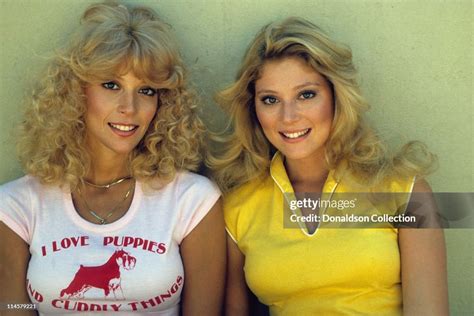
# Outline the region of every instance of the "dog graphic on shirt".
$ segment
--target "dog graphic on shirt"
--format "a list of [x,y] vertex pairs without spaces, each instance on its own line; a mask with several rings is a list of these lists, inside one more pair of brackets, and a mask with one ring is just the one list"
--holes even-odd
[[[69,286],[60,291],[60,298],[84,298],[84,293],[93,288],[103,289],[106,298],[112,291],[115,299],[125,300],[121,286],[121,271],[134,269],[136,262],[136,258],[122,249],[120,250],[116,250],[110,258],[103,265],[97,266],[84,266],[81,264]],[[118,290],[120,290],[121,296],[117,298]]]

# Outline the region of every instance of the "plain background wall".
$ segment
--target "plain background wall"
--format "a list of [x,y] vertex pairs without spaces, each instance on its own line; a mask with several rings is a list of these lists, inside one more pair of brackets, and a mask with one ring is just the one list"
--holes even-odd
[[[224,127],[224,116],[212,101],[213,92],[232,82],[246,47],[258,29],[270,21],[288,16],[302,16],[319,25],[333,38],[350,46],[353,51],[355,64],[359,68],[362,89],[372,108],[368,116],[386,140],[393,145],[399,145],[410,139],[422,140],[439,156],[440,170],[428,179],[436,192],[474,192],[473,177],[474,172],[472,78],[473,62],[472,45],[473,21],[471,0],[461,1],[416,0],[411,1],[341,0],[279,0],[157,0],[153,1],[127,1],[137,3],[145,3],[155,8],[161,17],[173,26],[189,69],[193,72],[192,78],[204,99],[203,119],[214,130]],[[96,1],[82,0],[0,0],[0,76],[0,127],[0,184],[22,175],[14,150],[14,130],[21,120],[22,100],[29,92],[51,52],[66,42],[70,33],[78,24],[80,15],[88,4]],[[472,314],[474,291],[474,235],[472,229],[447,229],[447,233],[450,303],[452,315]]]

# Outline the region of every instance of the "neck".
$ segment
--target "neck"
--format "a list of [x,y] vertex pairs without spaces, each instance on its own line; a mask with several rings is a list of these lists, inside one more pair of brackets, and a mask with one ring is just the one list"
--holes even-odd
[[297,159],[285,158],[285,167],[287,171],[288,177],[294,188],[310,192],[315,190],[320,191],[327,178],[329,171],[324,158],[324,154],[318,154],[302,159]]
[[130,175],[130,171],[128,169],[128,162],[126,158],[116,156],[114,157],[109,157],[106,159],[97,159],[97,157],[92,157],[91,167],[86,177],[86,180],[92,183],[100,185],[109,183],[121,178],[126,177]]

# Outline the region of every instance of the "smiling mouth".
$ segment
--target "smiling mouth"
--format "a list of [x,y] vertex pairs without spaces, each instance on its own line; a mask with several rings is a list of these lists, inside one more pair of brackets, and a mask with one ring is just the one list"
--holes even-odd
[[282,136],[288,139],[297,139],[303,137],[308,134],[311,130],[311,128],[308,128],[301,131],[289,133],[283,132],[279,132]]
[[122,132],[130,132],[135,130],[140,126],[136,125],[126,125],[118,124],[108,123],[108,125],[114,129],[115,129]]

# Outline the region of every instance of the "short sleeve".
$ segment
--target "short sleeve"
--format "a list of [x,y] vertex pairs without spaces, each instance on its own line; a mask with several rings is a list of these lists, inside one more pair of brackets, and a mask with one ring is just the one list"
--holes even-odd
[[250,225],[253,220],[253,216],[255,216],[254,210],[260,208],[262,201],[262,199],[265,200],[266,193],[261,190],[265,188],[265,184],[261,182],[261,179],[256,179],[234,189],[232,191],[225,195],[223,208],[224,212],[224,217],[227,233],[236,244],[239,244],[243,235]]
[[415,176],[410,177],[403,179],[397,179],[393,180],[390,184],[389,192],[395,192],[395,199],[396,209],[399,214],[405,214],[408,206],[410,202],[412,195],[413,188],[416,180]]
[[221,193],[216,184],[203,176],[188,172],[183,172],[178,175],[178,193],[177,200],[180,212],[179,223],[177,230],[177,237],[179,243],[195,228],[208,213],[217,201],[221,195]]
[[262,195],[259,190],[260,190],[259,186],[260,182],[252,181],[234,189],[234,190],[224,196],[224,218],[226,231],[230,238],[238,245],[242,233],[248,228],[251,216],[249,216],[248,211],[256,209],[256,203],[260,202]]
[[8,227],[27,243],[31,244],[32,231],[34,216],[31,206],[30,189],[31,191],[31,178],[27,176],[0,186],[0,221],[4,223]]
[[236,204],[232,203],[231,203],[233,199],[230,197],[226,197],[224,200],[224,218],[225,222],[226,230],[228,234],[235,243],[237,243],[237,216],[238,212],[234,206]]

